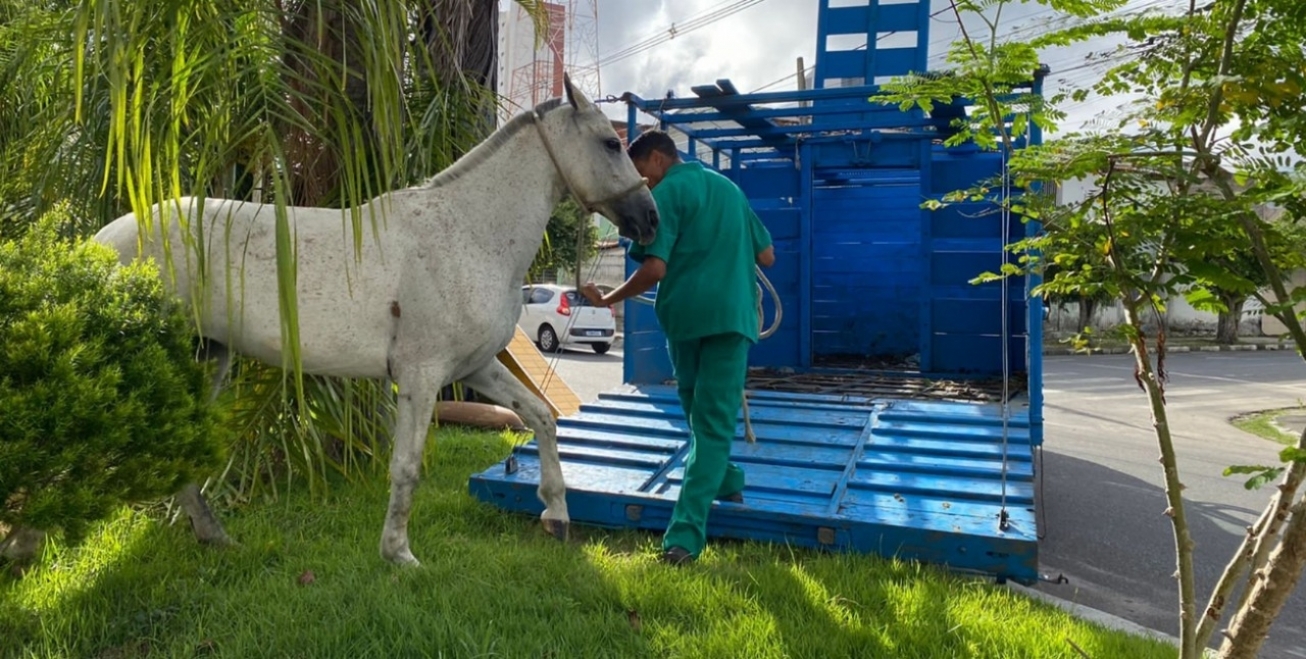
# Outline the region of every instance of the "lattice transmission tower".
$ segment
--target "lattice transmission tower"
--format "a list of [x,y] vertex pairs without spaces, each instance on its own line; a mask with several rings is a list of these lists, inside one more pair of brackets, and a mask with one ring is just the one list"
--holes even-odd
[[543,3],[544,12],[543,27],[537,40],[536,24],[516,2],[507,2],[507,9],[500,12],[499,41],[499,66],[500,94],[503,98],[500,113],[500,122],[547,99],[564,95],[563,72],[568,73],[576,86],[592,98],[600,96],[600,84],[597,47],[597,0],[559,0]]

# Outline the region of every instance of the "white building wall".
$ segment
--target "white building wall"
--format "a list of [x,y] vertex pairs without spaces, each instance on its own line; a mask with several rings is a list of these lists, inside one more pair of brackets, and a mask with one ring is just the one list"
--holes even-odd
[[[1211,334],[1215,332],[1218,322],[1218,314],[1194,309],[1181,294],[1166,301],[1165,318],[1168,329],[1176,334]],[[1079,331],[1079,304],[1070,303],[1062,307],[1053,306],[1049,311],[1045,329],[1052,333],[1069,334]],[[1247,335],[1275,334],[1279,332],[1267,326],[1263,327],[1267,322],[1279,326],[1278,322],[1271,318],[1263,319],[1259,311],[1259,305],[1247,304],[1244,310],[1240,334]],[[1062,204],[1079,203],[1097,192],[1097,187],[1087,180],[1065,181],[1057,192],[1057,203]],[[1094,315],[1090,327],[1096,331],[1106,330],[1122,325],[1125,321],[1123,307],[1118,302],[1099,306]]]

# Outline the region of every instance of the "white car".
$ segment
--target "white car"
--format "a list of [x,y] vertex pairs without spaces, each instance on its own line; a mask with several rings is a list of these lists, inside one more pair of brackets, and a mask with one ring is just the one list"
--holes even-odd
[[611,347],[615,337],[615,314],[612,308],[603,309],[595,307],[574,288],[548,284],[522,286],[522,297],[523,305],[518,324],[522,331],[535,340],[538,347],[544,352],[559,352],[568,346],[588,345],[596,354],[606,354]]

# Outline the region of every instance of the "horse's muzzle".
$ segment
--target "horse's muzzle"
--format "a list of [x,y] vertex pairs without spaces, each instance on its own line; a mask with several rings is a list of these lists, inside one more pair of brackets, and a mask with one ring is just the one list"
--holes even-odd
[[648,245],[654,240],[659,222],[658,210],[650,192],[644,188],[613,201],[609,206],[613,217],[609,217],[618,228],[620,235],[641,245]]
[[649,244],[655,239],[659,221],[658,213],[656,208],[652,208],[647,211],[646,220],[642,228],[641,235],[639,241],[641,245],[645,245]]

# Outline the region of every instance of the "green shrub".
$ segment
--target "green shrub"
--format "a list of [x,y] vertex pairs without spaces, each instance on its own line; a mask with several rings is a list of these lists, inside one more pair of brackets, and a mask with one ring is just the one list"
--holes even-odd
[[215,408],[208,401],[210,385],[205,366],[195,360],[194,335],[183,309],[166,295],[156,269],[148,266],[119,267],[113,250],[90,240],[68,240],[57,234],[67,212],[55,211],[18,239],[0,243],[0,525],[60,531],[74,544],[89,524],[102,520],[124,504],[147,502],[170,495],[191,479],[202,478],[221,463]]

